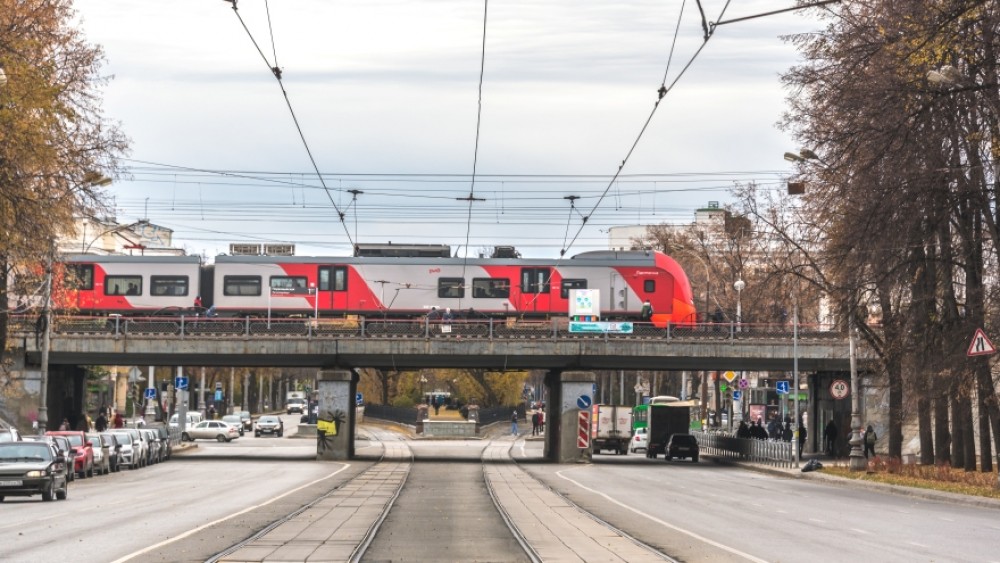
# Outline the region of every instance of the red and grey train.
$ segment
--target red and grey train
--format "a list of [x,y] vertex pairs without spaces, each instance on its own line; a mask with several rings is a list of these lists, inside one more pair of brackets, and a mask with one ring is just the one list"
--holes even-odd
[[409,318],[426,315],[435,307],[442,313],[449,308],[457,315],[534,318],[568,315],[572,289],[599,289],[601,317],[605,320],[639,319],[643,302],[648,300],[653,307],[655,324],[695,322],[696,311],[688,278],[679,264],[667,255],[654,251],[591,251],[560,260],[509,258],[472,258],[401,256],[308,257],[302,256],[218,256],[212,265],[202,265],[198,257],[68,255],[62,259],[65,284],[58,293],[55,305],[67,313],[90,314],[154,315],[195,309],[197,296],[202,307],[221,317],[260,316],[344,317],[350,315]]

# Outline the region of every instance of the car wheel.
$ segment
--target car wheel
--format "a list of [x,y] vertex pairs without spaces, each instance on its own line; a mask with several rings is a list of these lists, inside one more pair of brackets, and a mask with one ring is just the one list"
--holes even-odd
[[4,497],[2,496],[0,496],[0,503],[4,502]]
[[222,442],[226,442],[227,440],[226,436],[225,436],[221,434],[217,436],[217,441],[221,443]]
[[281,438],[283,435],[283,433],[279,432],[278,434],[277,432],[277,437]]
[[95,472],[93,464],[91,464],[88,471],[87,477],[92,478],[95,476]]
[[254,436],[259,438],[262,435],[258,432],[256,432],[255,431]]
[[693,464],[694,463],[698,463],[698,456],[696,455],[692,457]]
[[54,480],[51,480],[47,488],[42,493],[42,497],[43,501],[50,502],[48,501],[53,501],[55,497],[54,492]]
[[672,461],[673,457],[674,456],[666,455],[665,457],[665,461]]
[[58,490],[55,492],[57,500],[66,500],[68,496],[68,482],[65,482],[62,490]]
[[183,442],[188,441],[193,441],[187,433],[183,433],[181,437],[181,441]]

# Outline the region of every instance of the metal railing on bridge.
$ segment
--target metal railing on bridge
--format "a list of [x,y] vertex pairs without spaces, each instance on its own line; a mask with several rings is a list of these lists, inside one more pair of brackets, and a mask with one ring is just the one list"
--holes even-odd
[[[343,339],[348,338],[433,338],[518,339],[687,339],[730,341],[761,338],[792,339],[792,326],[787,323],[711,323],[697,322],[657,326],[652,323],[626,322],[597,324],[598,331],[579,331],[564,318],[548,320],[494,319],[469,319],[455,320],[352,318],[345,319],[307,318],[235,318],[170,316],[166,317],[129,317],[113,315],[108,317],[60,316],[53,318],[52,334],[69,337],[77,336],[94,337],[160,336],[186,338],[250,338],[289,337]],[[843,338],[832,325],[799,325],[799,338],[805,340]],[[37,316],[16,316],[11,319],[11,330],[23,335],[41,334]],[[589,330],[594,330],[595,323],[589,323]]]
[[794,463],[794,454],[792,442],[739,438],[725,433],[692,431],[698,442],[701,453],[723,458],[764,464],[783,467],[792,467]]

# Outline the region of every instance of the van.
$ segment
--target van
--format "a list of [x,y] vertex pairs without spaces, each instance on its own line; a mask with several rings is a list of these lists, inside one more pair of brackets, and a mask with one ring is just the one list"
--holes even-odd
[[[189,427],[194,425],[203,420],[202,414],[198,411],[188,411],[186,414],[186,426]],[[178,428],[178,413],[174,413],[169,420],[169,426],[172,428]]]

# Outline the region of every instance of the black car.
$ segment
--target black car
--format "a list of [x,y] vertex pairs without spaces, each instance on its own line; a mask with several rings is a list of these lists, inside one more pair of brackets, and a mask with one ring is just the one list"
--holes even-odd
[[255,437],[259,437],[263,434],[275,435],[279,438],[283,436],[283,421],[277,416],[266,415],[258,418],[256,424]]
[[63,500],[67,498],[68,490],[67,460],[52,444],[43,441],[0,442],[0,503],[8,496],[30,496],[40,494],[44,501],[51,501],[56,498]]
[[697,464],[699,455],[699,447],[696,438],[690,434],[675,434],[671,435],[665,448],[665,458],[669,461],[675,458],[689,458]]

